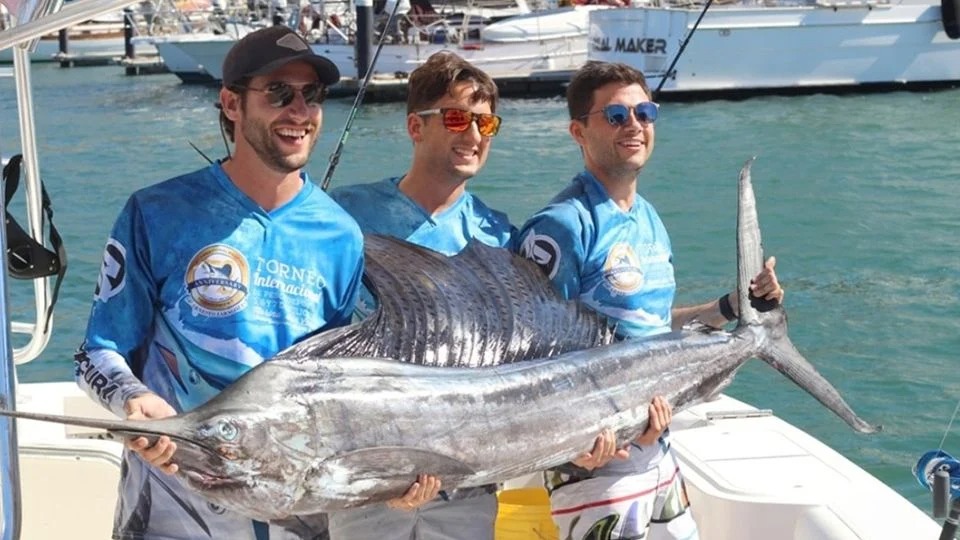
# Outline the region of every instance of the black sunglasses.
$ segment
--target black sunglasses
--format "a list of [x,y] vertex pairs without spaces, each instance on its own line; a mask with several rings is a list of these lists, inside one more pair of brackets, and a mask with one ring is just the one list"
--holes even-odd
[[624,126],[630,121],[631,109],[639,122],[644,123],[654,123],[658,117],[659,104],[648,101],[638,103],[632,107],[621,104],[611,104],[604,107],[600,110],[584,114],[579,118],[582,119],[593,114],[603,113],[609,124],[613,126]]
[[282,108],[291,104],[296,94],[300,93],[308,106],[319,106],[325,99],[327,95],[327,90],[326,86],[318,83],[309,83],[297,86],[284,82],[271,82],[264,88],[259,88],[240,86],[236,88],[265,93],[270,105],[275,108]]

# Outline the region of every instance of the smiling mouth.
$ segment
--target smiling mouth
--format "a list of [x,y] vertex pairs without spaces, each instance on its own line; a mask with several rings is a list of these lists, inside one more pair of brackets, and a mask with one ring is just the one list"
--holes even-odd
[[454,148],[453,151],[455,155],[461,158],[466,159],[471,159],[476,157],[480,154],[476,149],[472,149]]
[[275,133],[285,140],[289,140],[295,142],[303,141],[311,131],[311,130],[304,128],[295,129],[289,128],[282,128],[275,130]]

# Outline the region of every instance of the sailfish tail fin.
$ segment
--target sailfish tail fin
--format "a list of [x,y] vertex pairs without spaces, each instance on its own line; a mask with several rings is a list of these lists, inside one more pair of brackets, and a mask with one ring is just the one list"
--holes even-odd
[[796,348],[788,337],[786,312],[782,306],[776,305],[762,311],[756,309],[763,301],[750,297],[750,280],[762,270],[763,254],[755,200],[750,171],[754,158],[750,158],[740,172],[737,235],[738,275],[738,299],[740,311],[738,330],[748,326],[760,333],[758,356],[806,391],[840,417],[858,432],[872,433],[880,430],[880,426],[870,424],[858,417],[836,390]]
[[737,285],[740,320],[739,325],[760,324],[760,313],[751,305],[750,288],[751,279],[761,271],[763,266],[763,255],[761,237],[751,176],[751,168],[756,157],[751,157],[744,165],[739,175],[738,192],[737,253],[737,272],[738,276]]

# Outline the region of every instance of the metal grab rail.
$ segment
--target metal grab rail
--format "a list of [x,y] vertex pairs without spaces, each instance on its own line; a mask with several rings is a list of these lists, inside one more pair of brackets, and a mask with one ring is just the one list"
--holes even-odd
[[[0,506],[2,513],[0,524],[0,540],[18,540],[20,536],[21,520],[21,507],[17,437],[16,424],[13,418],[5,417],[0,420],[0,498]],[[16,400],[15,388],[16,384],[15,364],[10,341],[9,301],[8,303],[6,244],[7,246],[6,227],[0,227],[0,254],[4,254],[0,271],[0,301],[3,305],[0,311],[0,352],[3,356],[0,362],[0,405],[4,408],[15,408]],[[17,47],[14,51],[14,64],[29,62],[27,51]],[[0,197],[0,207],[5,210],[4,203]]]
[[[29,53],[20,47],[14,47],[14,75],[16,86],[21,147],[25,177],[24,184],[27,202],[27,219],[30,235],[39,242],[43,242],[41,190],[32,95],[32,88]],[[9,321],[12,332],[30,334],[30,339],[26,344],[13,350],[13,358],[16,364],[25,363],[39,356],[48,343],[53,324],[46,325],[46,315],[50,306],[51,299],[50,278],[33,279],[35,314],[35,320],[31,323]]]

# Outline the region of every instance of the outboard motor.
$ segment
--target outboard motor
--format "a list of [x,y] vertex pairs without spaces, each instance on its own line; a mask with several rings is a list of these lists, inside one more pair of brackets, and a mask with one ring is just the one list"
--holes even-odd
[[913,473],[921,485],[933,492],[933,518],[945,518],[939,540],[954,540],[960,520],[960,462],[949,454],[941,450],[931,450],[924,454],[913,468]]

